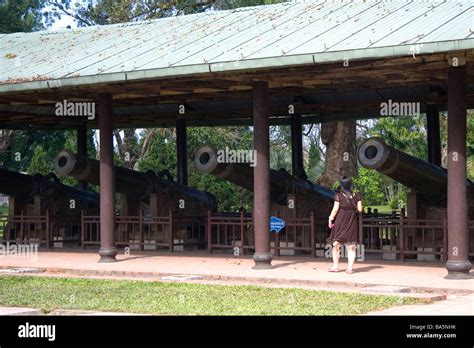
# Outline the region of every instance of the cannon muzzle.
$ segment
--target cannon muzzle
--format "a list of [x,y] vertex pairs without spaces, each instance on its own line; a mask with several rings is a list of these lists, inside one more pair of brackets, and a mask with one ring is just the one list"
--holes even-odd
[[[210,174],[224,179],[248,190],[253,190],[253,168],[250,163],[224,163],[222,160],[224,156],[221,156],[215,145],[210,144],[206,144],[199,149],[195,154],[194,163],[198,171],[203,174]],[[308,194],[319,195],[323,198],[333,200],[335,192],[326,188],[312,183],[306,180],[295,178],[284,169],[276,170],[270,169],[270,182],[271,200],[277,204],[286,205],[288,194]]]
[[[114,166],[115,174],[115,190],[120,193],[148,203],[150,194],[161,194],[164,200],[169,201],[179,199],[183,199],[190,204],[198,205],[206,209],[214,211],[217,210],[217,202],[215,198],[211,193],[200,191],[185,185],[182,185],[173,181],[171,175],[167,172],[162,172],[158,174],[150,171],[144,173],[118,166]],[[100,161],[75,154],[69,150],[62,150],[56,157],[54,163],[56,174],[63,176],[71,176],[78,180],[84,181],[96,185],[100,185]]]
[[386,175],[409,188],[417,192],[430,195],[445,195],[447,188],[447,171],[441,167],[434,165],[410,155],[396,149],[388,145],[380,137],[373,137],[368,139],[359,147],[358,156],[360,164],[365,168],[374,169],[383,174]]

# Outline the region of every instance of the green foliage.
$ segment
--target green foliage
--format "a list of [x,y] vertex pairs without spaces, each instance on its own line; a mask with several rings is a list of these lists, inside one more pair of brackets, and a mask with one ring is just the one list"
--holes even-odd
[[355,190],[360,192],[362,194],[363,202],[365,206],[372,205],[377,205],[382,203],[385,201],[384,186],[383,188],[385,178],[379,173],[374,170],[367,169],[359,166],[359,177],[353,178],[354,186]]
[[324,172],[325,165],[323,160],[319,149],[317,145],[312,141],[309,146],[308,155],[309,159],[308,161],[307,170],[308,180],[315,182]]
[[[74,130],[67,130],[63,132],[64,138],[64,143],[63,147],[64,149],[68,149],[74,152],[78,151],[77,150],[77,132]],[[90,129],[89,129],[87,133],[87,146],[88,156],[92,158],[96,158],[97,151],[96,150],[94,142],[93,143],[94,130]]]
[[467,155],[469,156],[473,156],[474,154],[474,111],[472,110],[468,110],[467,115],[466,124],[467,128],[467,132],[466,136],[467,136],[466,142],[467,148]]
[[[78,2],[74,0],[48,0],[53,10],[47,15],[50,21],[65,14],[73,16],[77,21],[78,26],[104,25],[108,24],[147,20],[203,12],[212,8],[217,9],[221,9],[215,0],[176,0],[172,1],[158,0],[97,0],[94,6],[81,6],[73,8],[72,5]],[[257,3],[262,3],[262,1],[254,1]],[[231,3],[234,1],[225,1]]]
[[43,15],[41,11],[45,3],[45,0],[8,0],[6,4],[0,5],[0,33],[29,32],[43,29],[42,18]]
[[270,166],[272,169],[279,170],[281,167],[291,173],[292,169],[291,144],[291,130],[290,126],[270,126]]
[[[389,145],[399,150],[407,153],[423,160],[427,160],[427,138],[425,125],[426,123],[426,116],[422,115],[419,117],[390,117],[377,119],[374,124],[368,131],[368,136],[379,136]],[[361,167],[359,170],[358,186],[364,191],[365,205],[379,205],[388,204],[396,210],[399,198],[406,202],[406,196],[407,188],[398,186],[396,182],[387,176],[378,173],[374,170],[368,170]],[[394,195],[394,187],[401,191]]]
[[52,164],[45,161],[45,152],[42,146],[39,145],[35,147],[33,156],[32,157],[31,162],[28,169],[28,173],[32,175],[37,173],[40,174],[45,175],[50,173],[53,172]]
[[[193,158],[194,154],[199,148],[205,144],[213,144],[219,149],[225,149],[226,147],[237,150],[252,149],[252,132],[246,127],[226,127],[228,128],[216,127],[211,128],[203,127],[188,127],[187,132],[189,161],[188,162],[188,182],[189,186],[214,194],[219,202],[219,209],[227,211],[236,211],[242,206],[247,209],[251,209],[252,197],[250,192],[234,185],[223,179],[215,177],[211,175],[203,175],[197,172],[193,163]],[[137,162],[137,169],[141,171],[151,170],[157,172],[167,169],[175,178],[177,169],[176,148],[176,136],[173,129],[161,129],[153,134],[149,149],[141,159]],[[149,130],[145,130],[141,135],[140,146],[144,146],[145,136]]]
[[467,157],[467,176],[470,180],[474,180],[474,155],[470,155],[472,156]]
[[72,6],[79,3],[75,0],[43,0],[39,2],[46,3],[51,7],[51,11],[45,12],[46,23],[50,24],[62,16],[67,15],[73,17],[77,22],[78,26],[104,25],[108,24],[147,20],[202,12],[210,10],[225,10],[241,7],[272,4],[284,2],[286,0],[176,0],[172,1],[160,0],[97,0],[94,6],[86,5]]
[[381,118],[377,120],[374,126],[370,131],[370,136],[380,136],[388,144],[400,150],[408,153],[423,160],[427,160],[427,140],[425,124],[426,124],[426,116],[423,115],[419,117],[397,117]]
[[223,9],[231,9],[241,7],[256,6],[261,5],[278,4],[276,3],[288,2],[288,0],[217,0],[215,3],[214,8]]
[[[149,150],[143,158],[139,159],[138,164],[138,169],[141,171],[146,171],[150,170],[155,172],[159,172],[164,170],[168,170],[173,174],[175,173],[175,169],[177,165],[176,152],[176,136],[167,130],[164,130],[152,139]],[[142,145],[145,138],[141,138]]]
[[391,200],[389,205],[391,209],[395,210],[399,208],[399,202],[396,196],[393,196]]
[[[469,110],[467,114],[467,140],[466,138],[467,146],[467,177],[472,180],[474,180],[474,111]],[[443,122],[441,122],[442,130],[443,132]]]
[[11,137],[11,143],[9,148],[4,152],[0,152],[0,164],[3,168],[15,171],[21,171],[25,172],[29,170],[34,153],[39,145],[42,149],[44,156],[42,159],[51,170],[53,169],[53,161],[58,152],[64,148],[65,140],[65,135],[63,131],[51,131],[29,130],[27,131],[15,131]]

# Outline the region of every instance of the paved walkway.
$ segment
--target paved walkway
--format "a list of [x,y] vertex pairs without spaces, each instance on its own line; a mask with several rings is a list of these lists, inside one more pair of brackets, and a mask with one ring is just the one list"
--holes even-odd
[[141,314],[131,313],[110,312],[96,311],[74,310],[65,310],[59,309],[46,313],[40,310],[36,309],[20,307],[0,307],[0,316],[35,316],[40,315],[63,316],[126,316],[135,316]]
[[[119,262],[111,263],[98,263],[97,251],[49,251],[39,252],[37,259],[14,256],[0,256],[0,268],[24,267],[41,269],[50,273],[63,273],[96,276],[160,277],[178,275],[194,275],[203,280],[254,283],[269,283],[281,285],[304,285],[332,287],[363,287],[384,285],[409,287],[414,292],[427,291],[439,293],[474,294],[474,279],[460,280],[445,280],[446,270],[443,264],[411,262],[366,261],[358,263],[354,266],[355,273],[350,275],[344,272],[332,273],[327,271],[331,264],[329,259],[305,257],[278,257],[273,262],[273,270],[252,270],[254,263],[251,256],[212,255],[204,254],[158,252],[133,253],[129,256],[118,255]],[[345,270],[346,264],[341,263],[340,268]]]
[[366,315],[419,315],[421,316],[426,315],[430,316],[435,315],[474,315],[474,295],[466,295],[462,296],[451,296],[446,300],[424,305],[410,305],[393,307],[383,310],[366,313]]

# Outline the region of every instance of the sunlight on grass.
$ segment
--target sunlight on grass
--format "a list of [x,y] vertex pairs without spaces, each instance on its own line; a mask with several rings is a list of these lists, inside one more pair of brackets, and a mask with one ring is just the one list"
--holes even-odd
[[233,286],[154,282],[121,280],[107,280],[18,276],[0,276],[0,305],[6,306],[29,307],[41,309],[47,312],[57,309],[73,309],[126,312],[168,315],[355,315],[399,305],[419,303],[416,300],[394,296],[383,296],[298,289],[272,288],[253,286]]

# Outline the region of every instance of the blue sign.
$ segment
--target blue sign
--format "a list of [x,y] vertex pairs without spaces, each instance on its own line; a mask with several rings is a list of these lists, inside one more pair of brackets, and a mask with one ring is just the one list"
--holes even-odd
[[279,218],[272,216],[270,219],[270,232],[274,231],[277,233],[279,233],[285,226],[285,221]]

